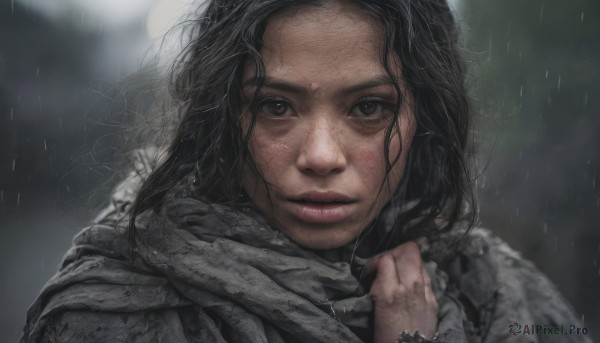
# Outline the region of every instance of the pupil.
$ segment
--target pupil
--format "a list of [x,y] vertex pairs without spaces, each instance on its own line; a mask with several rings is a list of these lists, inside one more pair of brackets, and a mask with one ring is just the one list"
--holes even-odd
[[287,110],[287,106],[285,103],[281,102],[277,102],[272,105],[272,110],[273,114],[277,115],[281,115],[285,114]]
[[374,113],[376,109],[376,105],[372,102],[367,102],[362,105],[362,110],[364,114],[369,115],[373,114]]

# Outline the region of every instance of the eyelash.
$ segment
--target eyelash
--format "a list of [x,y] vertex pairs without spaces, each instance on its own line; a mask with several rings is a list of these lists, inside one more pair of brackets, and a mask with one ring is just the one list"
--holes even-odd
[[[292,110],[292,106],[290,104],[286,99],[278,97],[266,97],[264,98],[258,99],[256,108],[256,112],[259,113],[264,112],[268,112],[270,111],[266,110],[265,106],[279,104],[284,104],[288,107],[286,112]],[[271,113],[267,113],[275,117],[283,117],[283,115],[275,115]]]
[[366,104],[373,104],[376,106],[382,106],[378,114],[366,114],[356,115],[356,117],[361,117],[364,119],[369,120],[386,119],[382,112],[388,111],[392,114],[396,109],[396,104],[390,102],[377,97],[368,97],[360,99],[352,108],[351,111],[352,112],[360,106]]
[[[349,116],[360,118],[363,120],[373,123],[378,123],[387,120],[388,116],[380,114],[383,112],[388,111],[392,113],[396,110],[396,104],[377,97],[366,97],[361,99],[351,107]],[[255,108],[257,113],[262,113],[264,112],[273,117],[279,118],[284,117],[286,113],[293,110],[293,109],[289,101],[284,98],[278,97],[266,97],[257,99]],[[380,107],[379,114],[364,115],[366,114],[354,115],[352,114],[358,107],[368,103],[370,103]],[[284,114],[278,115],[271,112],[272,109],[267,109],[266,106],[272,106],[277,104],[284,104],[287,106]]]

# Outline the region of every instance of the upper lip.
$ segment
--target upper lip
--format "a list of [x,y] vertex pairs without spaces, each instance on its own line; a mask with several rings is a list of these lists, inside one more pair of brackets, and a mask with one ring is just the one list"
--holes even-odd
[[323,203],[330,203],[337,202],[348,203],[355,202],[355,199],[343,194],[332,191],[327,191],[323,192],[317,191],[309,191],[297,195],[291,196],[288,200],[295,202]]

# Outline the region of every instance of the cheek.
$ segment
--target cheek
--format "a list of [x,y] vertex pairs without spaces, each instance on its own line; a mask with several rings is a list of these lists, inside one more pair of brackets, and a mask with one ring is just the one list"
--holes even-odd
[[[249,143],[250,145],[250,155],[260,173],[265,179],[270,186],[278,184],[280,178],[285,172],[287,168],[292,162],[291,157],[292,155],[290,145],[285,140],[273,139],[271,138],[267,139],[268,135],[261,133],[259,129],[255,129],[252,138]],[[256,175],[252,175],[252,179],[256,179]]]
[[360,170],[361,176],[365,182],[370,184],[381,183],[384,177],[385,169],[385,162],[383,156],[383,146],[374,146],[372,147],[364,147],[357,149],[354,158],[356,168]]
[[[359,171],[360,176],[364,183],[369,189],[373,190],[373,197],[374,197],[386,178],[386,160],[384,156],[384,138],[382,137],[377,144],[368,147],[363,145],[355,150],[354,159],[356,167]],[[392,162],[400,152],[400,157],[397,162],[393,165],[389,175],[390,185],[394,191],[399,185],[404,169],[406,157],[410,146],[410,137],[404,137],[402,147],[400,143],[400,135],[395,135],[390,142],[389,155],[389,161]]]
[[[383,152],[383,139],[381,139],[381,143],[374,144],[370,146],[363,145],[355,150],[353,167],[358,171],[358,182],[362,183],[363,187],[363,191],[366,199],[370,199],[369,202],[375,201],[378,195],[384,195],[379,193],[380,188],[385,180],[385,169],[386,164]],[[387,198],[385,194],[383,198]]]

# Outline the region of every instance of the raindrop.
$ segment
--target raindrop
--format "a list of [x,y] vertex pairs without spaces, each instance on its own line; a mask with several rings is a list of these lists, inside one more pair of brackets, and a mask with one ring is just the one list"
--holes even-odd
[[555,237],[555,251],[558,251],[558,237]]
[[21,206],[20,205],[20,197],[21,197],[20,193],[17,193],[17,207]]
[[589,93],[585,92],[584,97],[584,105],[587,105],[588,103],[588,94]]
[[594,177],[592,184],[592,189],[595,190],[596,188],[596,177]]
[[70,192],[70,188],[67,184],[66,189],[69,194]]
[[13,15],[14,13],[14,0],[11,0],[11,9]]
[[521,85],[520,90],[520,97],[524,96],[523,95],[523,85]]
[[546,223],[544,223],[543,229],[543,233],[546,234],[547,234],[548,230],[548,224]]
[[584,20],[584,11],[581,12],[580,21],[583,22]]
[[520,150],[519,153],[519,160],[522,160],[523,154],[522,155],[522,150]]
[[14,173],[16,165],[16,160],[17,159],[13,158],[12,165],[12,170]]
[[39,78],[40,73],[40,69],[41,68],[37,67],[36,74],[36,78]]
[[528,180],[530,175],[530,173],[531,172],[527,171],[525,177],[526,180]]
[[519,51],[519,59],[522,59],[522,51]]
[[520,207],[516,207],[515,215],[516,213],[517,217],[520,213]]
[[544,5],[542,2],[540,9],[539,18],[540,23],[541,25],[543,21],[544,11]]
[[509,55],[510,51],[510,41],[507,41],[507,49],[506,54]]
[[551,96],[548,96],[548,105],[551,106],[552,104],[552,100]]
[[558,92],[560,91],[561,83],[561,75],[559,75],[558,78],[557,90]]
[[59,117],[59,130],[62,129],[63,119],[62,117]]
[[545,73],[545,78],[548,79],[549,73],[547,70]]
[[47,142],[45,138],[44,141],[44,151],[47,151]]

